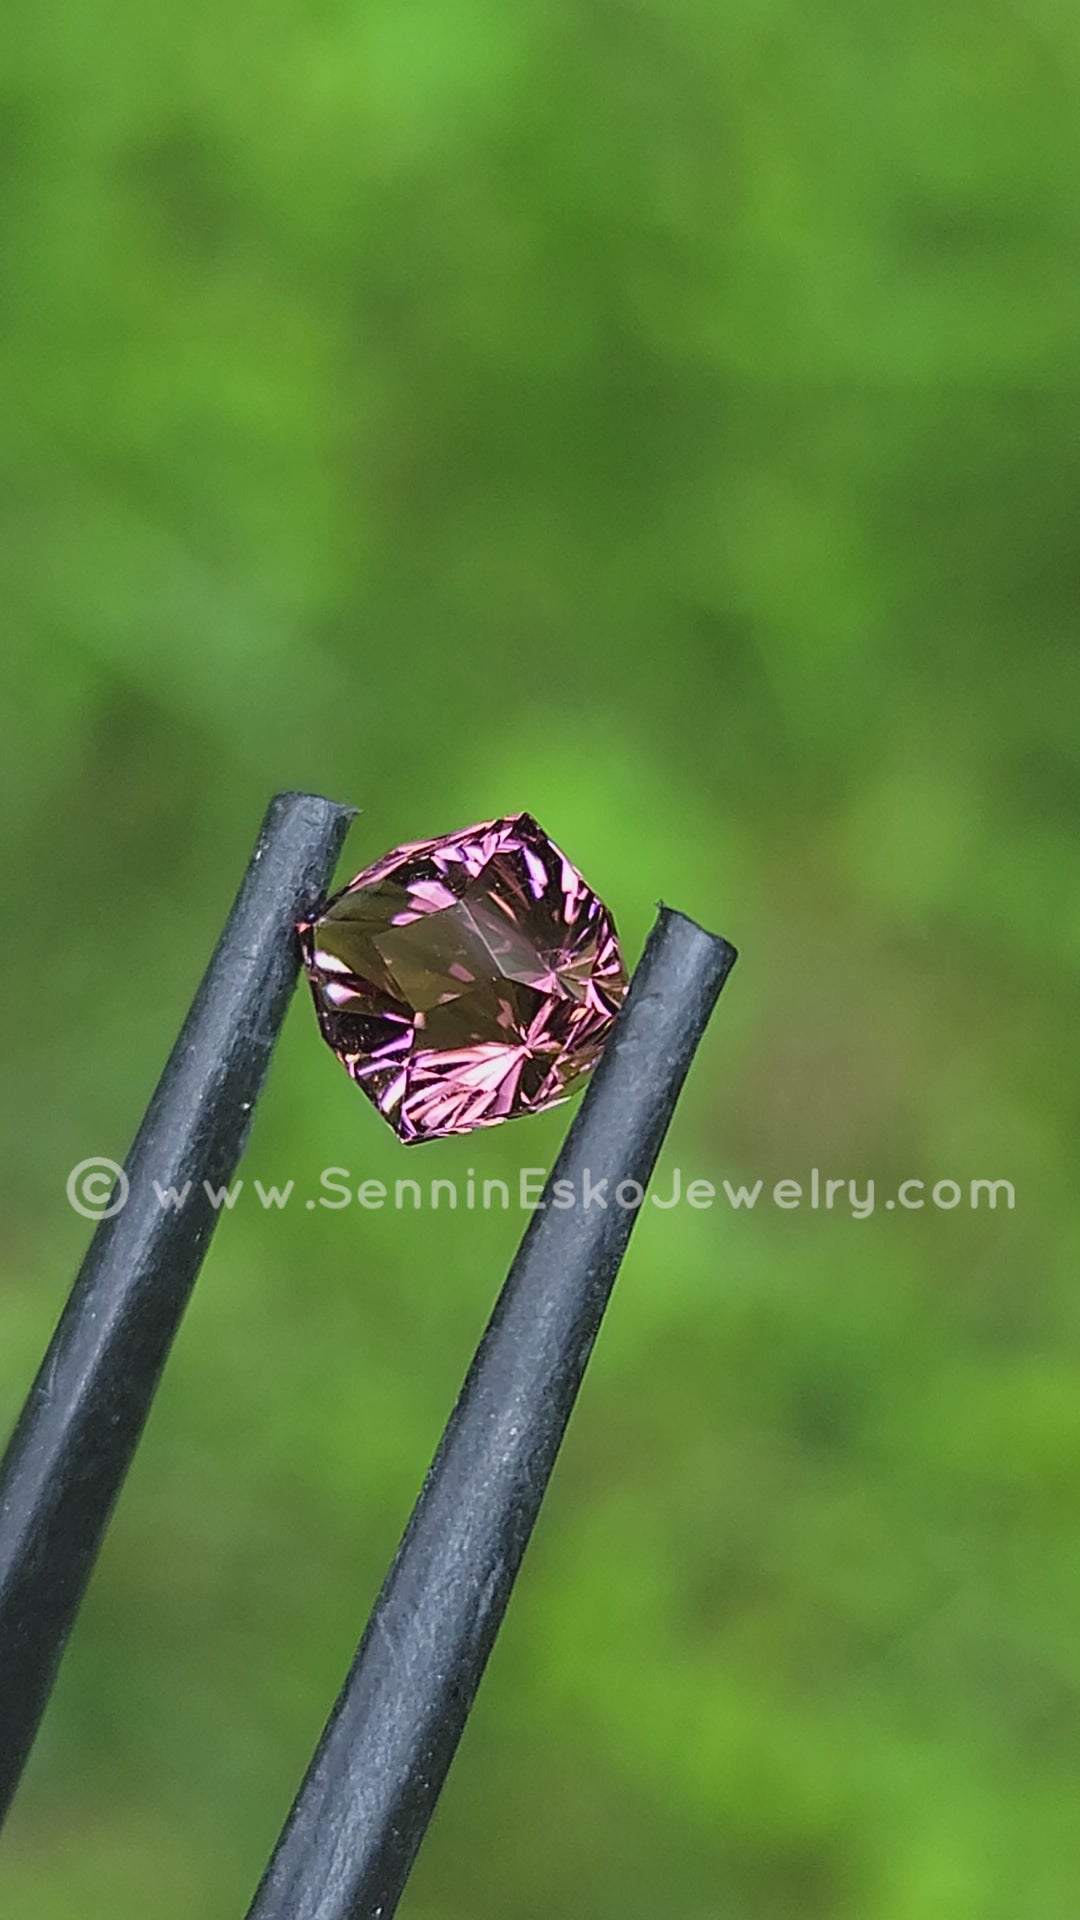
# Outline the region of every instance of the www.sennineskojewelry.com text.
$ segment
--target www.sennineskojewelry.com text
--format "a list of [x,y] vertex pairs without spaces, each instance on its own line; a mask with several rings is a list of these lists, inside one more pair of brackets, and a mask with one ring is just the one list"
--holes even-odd
[[[207,1181],[177,1186],[151,1182],[154,1201],[164,1211],[179,1211],[191,1205],[205,1205],[216,1211],[231,1211],[244,1198],[269,1212],[298,1206],[332,1212],[354,1209],[535,1210],[672,1210],[683,1205],[700,1212],[719,1206],[736,1212],[772,1207],[784,1212],[826,1212],[864,1221],[880,1210],[900,1212],[1015,1209],[1015,1187],[1008,1179],[909,1178],[886,1192],[873,1177],[836,1177],[813,1168],[804,1177],[746,1182],[685,1177],[679,1167],[660,1175],[648,1195],[634,1179],[616,1183],[585,1172],[579,1180],[558,1179],[545,1195],[546,1168],[524,1167],[514,1180],[478,1178],[471,1169],[463,1179],[403,1177],[389,1182],[373,1178],[357,1179],[344,1167],[323,1168],[314,1189],[301,1190],[293,1179],[278,1185],[241,1177],[220,1188]],[[70,1206],[84,1217],[101,1220],[121,1211],[131,1198],[128,1177],[116,1161],[94,1155],[73,1168],[65,1186]]]

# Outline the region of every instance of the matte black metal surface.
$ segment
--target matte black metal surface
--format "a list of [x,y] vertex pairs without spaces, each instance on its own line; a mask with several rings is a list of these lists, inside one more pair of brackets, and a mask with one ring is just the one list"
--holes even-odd
[[[578,1204],[564,1211],[547,1205],[533,1216],[451,1418],[354,1662],[252,1907],[248,1920],[387,1920],[394,1911],[455,1750],[510,1595],[636,1214],[612,1203],[621,1181],[647,1182],[697,1044],[735,955],[733,949],[677,913],[662,909],[615,1027],[544,1192],[550,1204],[556,1180],[571,1180]],[[580,1205],[586,1172],[594,1185],[607,1180],[607,1208]]]
[[[201,1182],[226,1185],[240,1154],[299,966],[294,921],[312,910],[327,889],[353,811],[316,796],[285,793],[272,800],[232,911],[125,1164],[131,1193],[124,1210],[100,1222],[0,1469],[0,1816],[17,1783],[120,1486],[139,1440],[160,1374],[218,1216],[202,1193]],[[152,1182],[179,1190],[192,1181],[192,1197],[180,1211],[162,1209]]]

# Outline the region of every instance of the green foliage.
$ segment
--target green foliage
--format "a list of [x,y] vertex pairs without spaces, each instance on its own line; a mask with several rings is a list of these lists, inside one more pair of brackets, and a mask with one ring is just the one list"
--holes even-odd
[[[397,842],[522,805],[534,811],[612,904],[633,957],[661,894],[734,939],[743,952],[666,1151],[662,1177],[797,1178],[1011,1178],[1015,1212],[679,1211],[643,1219],[488,1681],[402,1912],[428,1920],[1067,1920],[1080,1874],[1080,1532],[1075,1085],[1068,1055],[1080,945],[1076,496],[1080,482],[1080,29],[1065,7],[740,4],[277,0],[263,8],[9,2],[0,32],[0,565],[8,719],[0,786],[8,828],[4,1277],[0,1301],[0,1391],[14,1414],[87,1237],[62,1197],[70,1165],[94,1151],[121,1157],[213,939],[269,792],[306,785],[361,804],[351,868]],[[219,1232],[108,1543],[4,1846],[0,1901],[7,1920],[210,1920],[242,1912],[372,1599],[521,1226],[520,1216],[237,1208]],[[243,1172],[310,1188],[326,1164],[392,1181],[402,1154],[315,1040],[309,1005],[295,1006]],[[425,1170],[508,1177],[554,1157],[563,1116],[420,1152]]]

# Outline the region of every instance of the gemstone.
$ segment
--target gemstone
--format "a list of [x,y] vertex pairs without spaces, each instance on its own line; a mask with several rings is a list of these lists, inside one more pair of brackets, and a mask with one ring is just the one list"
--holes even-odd
[[522,812],[437,839],[401,846],[364,871],[330,899],[316,921],[299,923],[302,953],[323,1036],[352,1077],[406,1143],[466,1132],[557,1105],[574,1082],[596,1062],[626,990],[626,975],[612,918],[597,896],[530,815]]

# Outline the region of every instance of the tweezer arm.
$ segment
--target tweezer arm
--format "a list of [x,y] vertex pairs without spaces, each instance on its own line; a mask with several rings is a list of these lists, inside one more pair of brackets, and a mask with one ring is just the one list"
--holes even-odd
[[[201,1187],[226,1185],[239,1157],[297,973],[296,919],[312,911],[329,883],[353,811],[317,796],[286,792],[272,800],[233,908],[125,1164],[131,1192],[124,1208],[100,1222],[0,1468],[0,1819],[15,1790],[113,1507],[142,1431],[161,1372],[217,1218]],[[162,1209],[152,1183],[180,1191],[191,1181],[190,1200],[180,1209]]]
[[[345,1683],[248,1916],[250,1920],[387,1920],[394,1913],[450,1764],[503,1616],[637,1212],[616,1202],[619,1183],[648,1181],[692,1057],[736,953],[678,913],[662,909],[625,1003],[509,1274]],[[571,1208],[554,1207],[557,1182],[569,1182],[576,1201]],[[607,1206],[582,1204],[586,1178],[605,1195]]]

